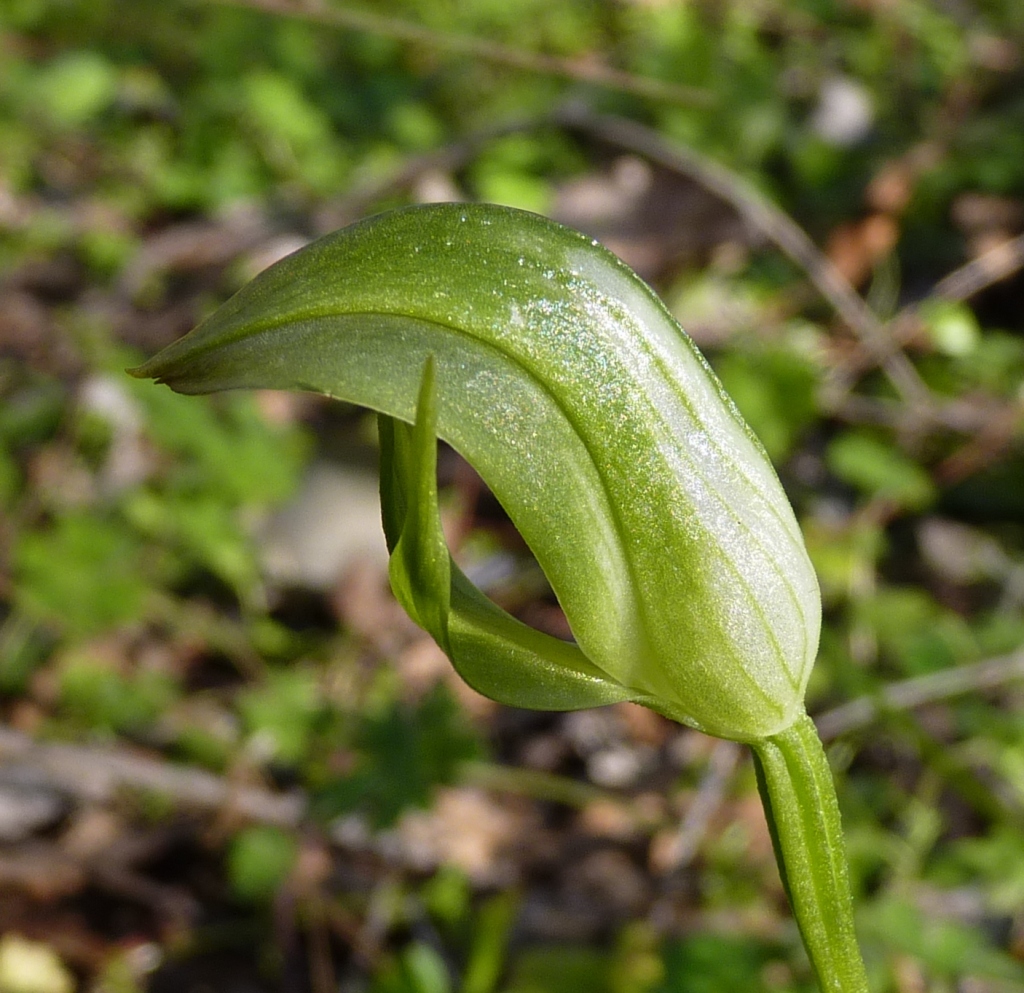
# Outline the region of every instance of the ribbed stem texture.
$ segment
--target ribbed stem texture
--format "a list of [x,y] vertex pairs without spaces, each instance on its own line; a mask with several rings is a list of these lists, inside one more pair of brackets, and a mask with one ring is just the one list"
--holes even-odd
[[759,787],[781,876],[810,959],[823,993],[867,993],[867,978],[854,931],[851,892],[838,806],[832,777],[822,745],[812,720],[805,714],[785,731],[752,744]]

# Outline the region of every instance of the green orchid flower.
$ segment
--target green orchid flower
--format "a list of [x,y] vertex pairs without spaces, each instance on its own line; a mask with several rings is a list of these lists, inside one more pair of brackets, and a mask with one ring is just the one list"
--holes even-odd
[[[867,989],[855,940],[838,813],[828,765],[802,702],[820,634],[820,595],[796,520],[767,456],[697,349],[650,289],[598,243],[536,215],[495,206],[446,204],[401,209],[366,220],[313,243],[262,273],[195,330],[134,372],[188,393],[251,387],[311,390],[368,407],[380,413],[382,506],[393,590],[410,615],[433,636],[468,683],[497,701],[522,707],[567,710],[632,700],[706,733],[751,744],[784,881],[823,990]],[[437,436],[463,454],[495,493],[544,569],[572,628],[572,644],[526,627],[489,601],[452,562],[439,523],[435,472]]]

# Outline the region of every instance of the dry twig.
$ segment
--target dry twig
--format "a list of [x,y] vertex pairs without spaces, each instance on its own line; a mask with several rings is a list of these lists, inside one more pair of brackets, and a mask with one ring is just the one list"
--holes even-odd
[[[301,789],[281,793],[262,787],[237,784],[204,770],[131,753],[126,748],[39,742],[27,734],[0,726],[0,767],[24,767],[48,786],[80,802],[108,804],[125,790],[146,791],[170,798],[177,807],[208,813],[227,813],[243,819],[290,829],[303,824],[308,812],[308,798]],[[467,762],[460,771],[460,780],[493,791],[514,793],[578,808],[598,800],[626,806],[626,802],[607,790],[560,776],[480,762]]]
[[826,741],[866,726],[890,711],[912,709],[967,693],[994,689],[1024,677],[1024,650],[968,665],[951,668],[891,684],[882,688],[879,693],[858,698],[818,715],[815,720],[820,736]]
[[741,748],[736,742],[721,740],[716,742],[711,752],[707,771],[703,777],[694,796],[686,810],[678,831],[663,854],[662,861],[666,868],[677,871],[690,864],[696,856],[709,829],[712,820],[724,801],[729,784],[742,752]]
[[206,811],[229,809],[243,818],[283,827],[295,827],[305,816],[306,798],[299,792],[281,794],[257,787],[237,785],[206,771],[128,753],[125,749],[37,742],[27,735],[0,726],[0,766],[21,764],[44,776],[48,784],[81,801],[108,803],[125,789],[147,791],[170,797],[178,806]]
[[638,154],[664,167],[688,176],[732,206],[743,219],[775,245],[806,274],[809,280],[855,335],[869,348],[904,399],[919,408],[931,408],[930,392],[910,362],[863,299],[795,221],[740,176],[713,160],[690,148],[666,141],[659,133],[628,119],[592,113],[582,108],[571,108],[554,115],[557,122]]
[[991,286],[1019,272],[1024,266],[1024,233],[993,248],[950,273],[936,284],[928,297],[950,301],[961,301],[969,299]]

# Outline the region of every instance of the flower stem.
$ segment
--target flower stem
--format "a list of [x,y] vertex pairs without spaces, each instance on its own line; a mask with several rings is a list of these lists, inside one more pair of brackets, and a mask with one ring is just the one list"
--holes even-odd
[[782,880],[821,989],[825,993],[867,993],[867,980],[854,929],[851,892],[838,806],[832,776],[813,721],[805,714],[785,731],[753,743],[757,779]]

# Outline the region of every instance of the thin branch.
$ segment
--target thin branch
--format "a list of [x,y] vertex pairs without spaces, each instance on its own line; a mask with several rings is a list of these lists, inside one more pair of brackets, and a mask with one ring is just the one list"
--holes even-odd
[[[908,417],[898,400],[867,396],[852,393],[840,383],[830,379],[818,393],[818,403],[822,410],[829,415],[851,423],[885,426],[899,433],[909,427],[921,427],[920,417]],[[933,406],[930,411],[930,422],[959,433],[974,436],[982,431],[988,439],[994,420],[1003,425],[1008,418],[1020,419],[1022,406],[1017,401],[995,402],[973,397],[967,400],[953,400]],[[866,366],[857,366],[862,371]]]
[[631,73],[587,59],[552,56],[497,43],[485,39],[435,30],[403,19],[340,6],[329,6],[317,0],[305,0],[297,3],[290,0],[206,0],[210,3],[258,10],[275,15],[302,19],[339,28],[381,35],[399,40],[468,55],[477,59],[537,74],[561,77],[592,84],[646,98],[689,106],[708,106],[714,102],[714,95],[708,90],[668,83]]
[[952,272],[937,283],[929,293],[929,297],[950,301],[961,301],[969,299],[991,286],[1019,272],[1024,266],[1024,233],[993,248]]
[[[993,248],[949,273],[935,284],[922,298],[906,305],[888,322],[894,340],[904,344],[921,330],[920,310],[930,301],[939,300],[950,302],[962,302],[1024,269],[1024,233]],[[850,364],[849,371],[853,373],[863,371],[864,364]]]
[[262,788],[234,784],[223,778],[197,768],[177,765],[113,748],[38,742],[29,736],[0,726],[0,766],[21,764],[44,776],[48,784],[82,801],[101,803],[111,802],[124,789],[147,791],[172,798],[178,805],[207,812],[228,809],[247,819],[287,828],[297,826],[305,816],[306,799],[300,792],[278,793]]
[[[131,753],[124,747],[39,742],[26,734],[0,725],[0,768],[23,767],[51,787],[80,802],[108,804],[125,790],[146,791],[169,798],[178,807],[211,814],[228,811],[244,819],[288,829],[297,828],[308,817],[308,798],[302,789],[281,793],[263,787],[238,784],[205,770]],[[613,803],[628,811],[628,802],[610,791],[561,776],[481,762],[466,762],[460,769],[458,780],[490,791],[515,793],[536,799],[582,808],[596,801]]]
[[893,710],[908,710],[963,694],[994,689],[1024,677],[1024,650],[969,665],[947,669],[888,685],[877,694],[861,697],[818,715],[815,720],[820,735],[825,741],[864,727]]
[[[888,323],[889,336],[902,347],[921,330],[920,312],[923,305],[932,300],[962,302],[1024,269],[1024,233],[997,246],[951,272],[936,283],[924,297],[904,306]],[[858,375],[866,370],[872,362],[869,356],[862,356],[857,359],[848,360],[843,364],[842,375],[847,378]]]
[[987,415],[979,424],[977,429],[963,445],[942,460],[934,470],[935,477],[943,486],[950,486],[975,474],[997,461],[1014,442],[1024,421],[1024,400],[1015,402],[1011,401],[1001,408],[993,411],[986,411]]
[[[988,405],[981,407],[974,401],[939,403],[903,351],[898,331],[903,314],[888,323],[882,322],[834,265],[816,246],[804,230],[751,184],[721,164],[688,147],[667,141],[655,131],[625,118],[596,114],[576,106],[553,113],[552,122],[603,140],[691,178],[732,206],[750,225],[774,244],[805,273],[809,281],[874,357],[910,409],[904,413],[896,405],[853,396],[844,380],[862,370],[859,365],[837,370],[823,392],[823,404],[830,412],[878,423],[888,423],[899,429],[920,427],[925,420],[962,433],[973,434],[988,425],[994,410]],[[966,266],[942,280],[933,291],[953,300],[956,293],[976,291],[1024,266],[1024,235],[1003,247],[978,259],[978,267]]]
[[563,776],[532,769],[508,766],[485,762],[465,762],[460,768],[459,781],[494,792],[503,792],[521,795],[537,800],[556,803],[581,809],[595,802],[612,803],[635,816],[635,810],[631,810],[628,801],[608,790]]
[[711,753],[707,769],[687,809],[676,835],[672,839],[661,860],[665,868],[671,871],[682,869],[691,863],[696,856],[709,829],[712,820],[724,801],[728,787],[741,755],[741,747],[735,742],[722,740],[715,743]]
[[806,274],[809,280],[847,326],[875,355],[892,383],[905,399],[917,405],[931,407],[930,392],[883,324],[828,258],[821,252],[802,228],[751,184],[719,163],[690,148],[667,141],[655,131],[625,118],[595,114],[583,109],[573,108],[555,115],[555,119],[565,126],[634,152],[664,167],[688,176],[732,206],[743,219],[773,243]]

